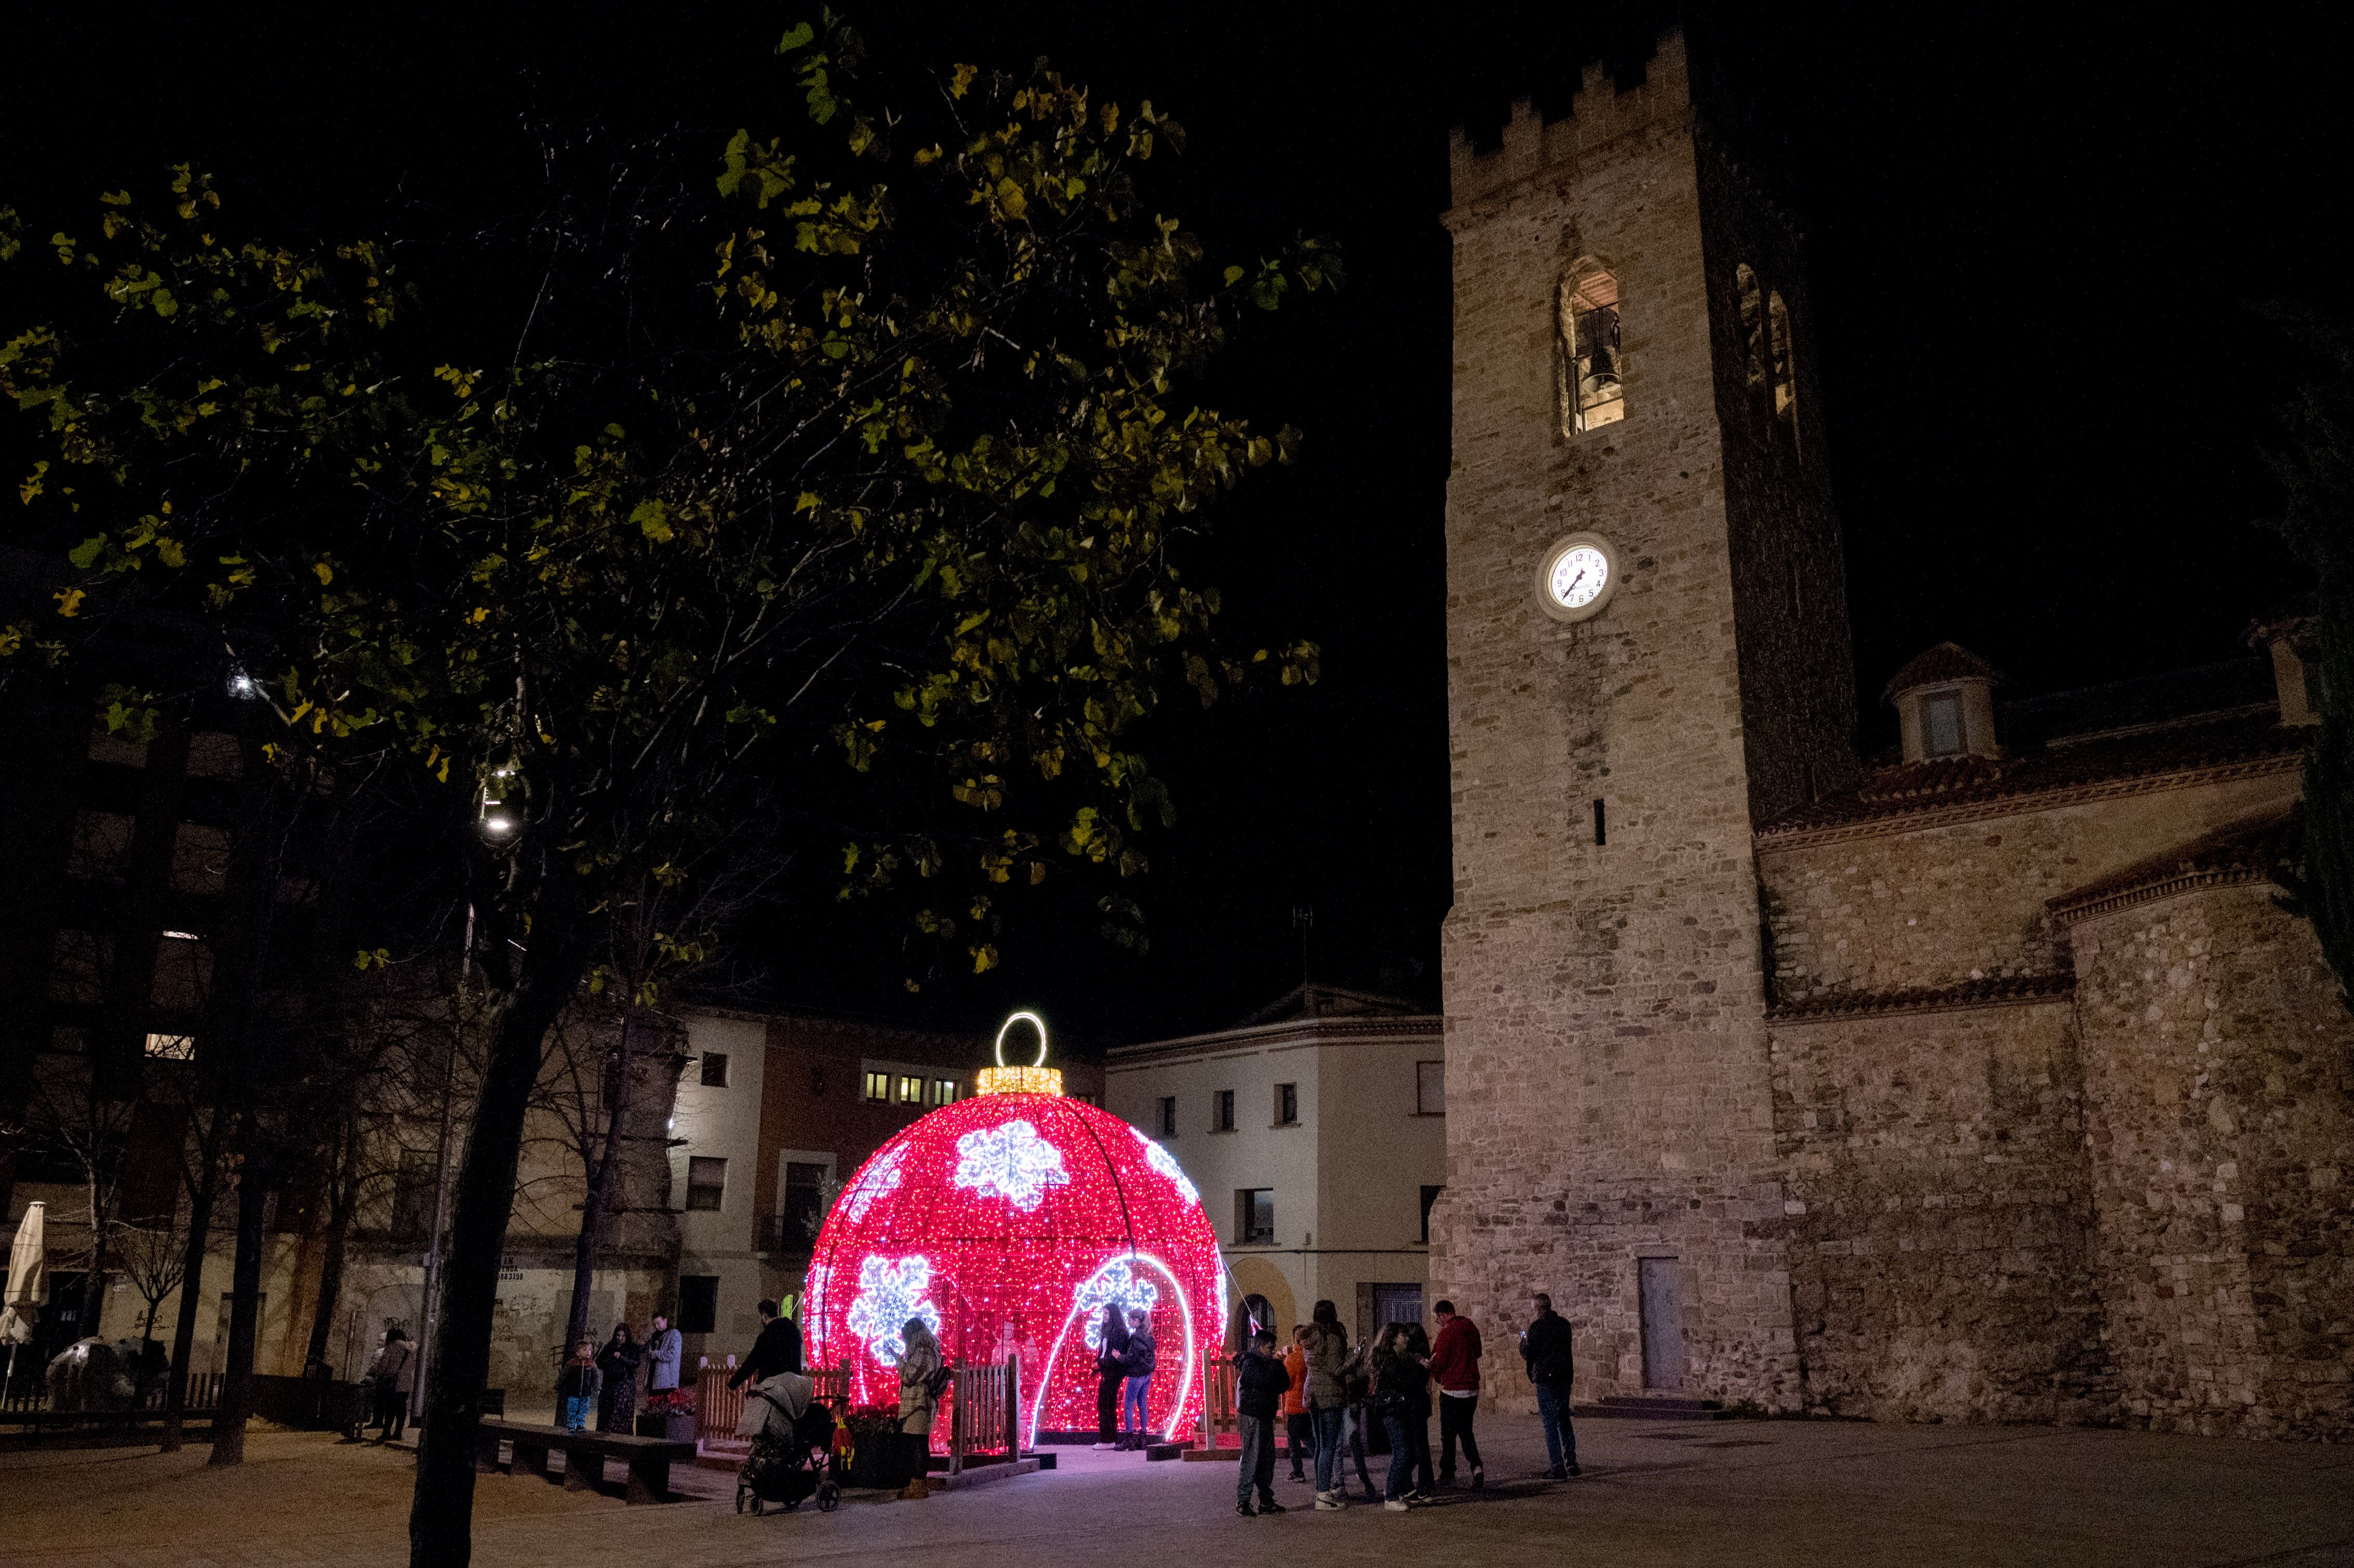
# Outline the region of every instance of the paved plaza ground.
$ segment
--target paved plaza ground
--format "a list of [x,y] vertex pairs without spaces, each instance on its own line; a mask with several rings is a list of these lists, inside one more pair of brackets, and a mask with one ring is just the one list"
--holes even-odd
[[[907,1503],[854,1493],[837,1512],[740,1517],[723,1500],[632,1509],[528,1478],[482,1477],[477,1493],[475,1563],[568,1568],[697,1568],[719,1564],[860,1563],[902,1568],[1101,1568],[1135,1562],[1255,1562],[1304,1568],[1401,1562],[1432,1568],[1670,1564],[2037,1564],[2303,1568],[2354,1563],[2354,1448],[2248,1443],[2084,1430],[1777,1422],[1580,1424],[1585,1478],[1557,1485],[1533,1478],[1543,1456],[1532,1420],[1486,1418],[1490,1488],[1402,1516],[1357,1504],[1341,1515],[1308,1511],[1308,1489],[1277,1481],[1289,1514],[1246,1520],[1233,1515],[1232,1467],[1062,1450],[1064,1468]],[[208,1470],[201,1446],[169,1457],[141,1448],[0,1454],[0,1560],[14,1568],[159,1568],[163,1565],[389,1565],[403,1563],[411,1461],[395,1450],[340,1446],[325,1435],[256,1435],[242,1469]]]

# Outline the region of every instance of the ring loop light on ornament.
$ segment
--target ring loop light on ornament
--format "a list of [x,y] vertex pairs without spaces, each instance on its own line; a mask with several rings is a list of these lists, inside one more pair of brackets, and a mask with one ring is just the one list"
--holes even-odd
[[[1024,1009],[1009,1014],[998,1030],[994,1044],[995,1067],[981,1069],[978,1075],[978,1094],[1034,1093],[1059,1096],[1063,1093],[1061,1072],[1044,1066],[1048,1046],[1047,1026],[1040,1014]],[[1038,1036],[1037,1061],[1029,1066],[1007,1066],[1003,1061],[1003,1048],[1006,1035],[1017,1022],[1029,1022]]]

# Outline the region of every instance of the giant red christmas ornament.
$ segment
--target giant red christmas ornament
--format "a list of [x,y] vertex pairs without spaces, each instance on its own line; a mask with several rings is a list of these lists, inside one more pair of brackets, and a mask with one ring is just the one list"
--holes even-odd
[[1118,1118],[1061,1094],[1059,1073],[1044,1067],[1044,1030],[1034,1014],[1015,1013],[1039,1028],[1039,1065],[1002,1065],[983,1070],[976,1097],[933,1110],[882,1147],[843,1188],[816,1240],[802,1317],[813,1364],[851,1363],[853,1404],[895,1404],[904,1324],[913,1317],[932,1327],[949,1361],[979,1364],[1022,1353],[1026,1440],[1042,1431],[1092,1429],[1096,1423],[1097,1333],[1108,1304],[1148,1312],[1157,1348],[1145,1410],[1152,1432],[1184,1432],[1200,1410],[1202,1358],[1214,1351],[1225,1313],[1220,1251],[1196,1190],[1167,1150]]

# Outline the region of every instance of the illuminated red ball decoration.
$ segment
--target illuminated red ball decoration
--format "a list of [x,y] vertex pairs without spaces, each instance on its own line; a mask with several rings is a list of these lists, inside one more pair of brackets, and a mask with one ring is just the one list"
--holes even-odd
[[918,1317],[935,1330],[949,1361],[982,1363],[1022,1353],[1027,1441],[1043,1430],[1093,1429],[1096,1421],[1097,1340],[1103,1306],[1115,1303],[1149,1311],[1158,1351],[1146,1404],[1149,1428],[1162,1435],[1185,1431],[1199,1412],[1201,1358],[1214,1350],[1225,1312],[1218,1241],[1193,1185],[1166,1150],[1106,1111],[1062,1096],[1060,1072],[1044,1067],[1044,1022],[1026,1012],[1007,1019],[1033,1023],[1041,1038],[1037,1065],[1004,1067],[1001,1028],[998,1067],[981,1071],[977,1096],[931,1111],[881,1148],[842,1189],[816,1241],[802,1318],[813,1364],[852,1363],[854,1404],[896,1403],[904,1323]]

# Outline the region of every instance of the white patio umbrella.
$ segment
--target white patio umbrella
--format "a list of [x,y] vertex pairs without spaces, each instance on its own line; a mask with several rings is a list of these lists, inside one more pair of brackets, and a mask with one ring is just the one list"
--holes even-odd
[[10,1251],[8,1277],[5,1291],[0,1293],[0,1341],[9,1345],[8,1373],[0,1389],[11,1385],[18,1348],[30,1341],[38,1310],[48,1303],[48,1275],[44,1239],[46,1202],[36,1201],[29,1203]]

